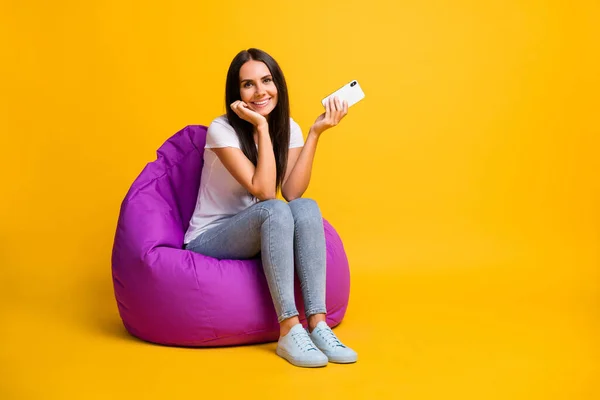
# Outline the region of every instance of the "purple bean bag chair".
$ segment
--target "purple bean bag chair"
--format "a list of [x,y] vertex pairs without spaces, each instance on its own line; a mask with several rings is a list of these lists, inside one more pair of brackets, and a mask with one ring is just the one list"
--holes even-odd
[[[259,258],[248,260],[219,260],[182,249],[184,235],[195,206],[200,180],[206,134],[206,126],[188,126],[169,138],[157,152],[157,159],[147,165],[132,185],[121,206],[112,255],[112,269],[115,294],[120,315],[127,330],[133,335],[146,341],[168,345],[189,346],[218,346],[276,341],[280,329]],[[332,226],[324,220],[325,235],[327,244],[327,284],[326,288],[327,322],[332,326],[339,324],[344,317],[348,303],[350,282],[348,262],[341,240]],[[296,300],[302,322],[306,324],[301,293],[296,279]]]

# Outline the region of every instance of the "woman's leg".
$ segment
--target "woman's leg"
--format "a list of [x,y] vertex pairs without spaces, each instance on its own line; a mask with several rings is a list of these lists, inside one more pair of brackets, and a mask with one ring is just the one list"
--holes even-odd
[[308,319],[309,329],[312,331],[320,321],[325,321],[326,309],[325,299],[326,281],[326,246],[322,216],[318,206],[314,200],[306,198],[292,200],[289,204],[294,220],[294,246],[295,264],[301,285],[305,306],[305,313]]
[[311,340],[327,357],[330,362],[343,363],[352,363],[357,361],[357,353],[341,342],[326,323],[325,289],[326,285],[326,246],[322,216],[315,201],[308,199],[298,199],[289,203],[294,220],[294,250],[297,270],[301,283]]
[[269,200],[254,204],[221,224],[205,232],[187,245],[186,249],[219,259],[245,259],[255,257],[260,251],[264,271],[283,333],[299,322],[294,297],[294,257],[293,252],[294,230],[294,222],[290,208],[285,202],[278,200]]
[[185,248],[214,258],[250,258],[261,252],[263,266],[280,325],[280,336],[276,350],[277,354],[296,366],[311,367],[321,367],[327,365],[328,357],[317,348],[299,321],[294,298],[294,220],[291,209],[286,203],[278,200],[269,200],[255,204],[224,222],[220,225],[203,233],[200,237],[188,244]]

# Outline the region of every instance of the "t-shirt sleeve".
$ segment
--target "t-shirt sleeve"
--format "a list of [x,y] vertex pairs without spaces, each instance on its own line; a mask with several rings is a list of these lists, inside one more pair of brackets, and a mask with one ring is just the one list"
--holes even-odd
[[240,145],[238,137],[232,126],[224,119],[216,119],[208,126],[207,135],[205,148],[222,148],[227,147],[240,148]]
[[299,125],[292,119],[290,119],[290,141],[289,148],[293,148],[302,147],[304,146],[304,141],[301,129]]

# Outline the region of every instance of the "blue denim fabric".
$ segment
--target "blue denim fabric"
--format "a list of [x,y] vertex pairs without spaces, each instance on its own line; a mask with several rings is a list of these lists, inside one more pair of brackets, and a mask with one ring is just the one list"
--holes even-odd
[[310,199],[300,198],[287,203],[280,200],[270,200],[259,202],[229,218],[217,226],[206,231],[186,245],[186,249],[219,259],[245,259],[255,257],[260,252],[264,271],[277,314],[279,322],[299,314],[294,301],[294,265],[300,281],[305,307],[306,316],[326,312],[325,299],[326,275],[326,248],[322,216],[316,202]]

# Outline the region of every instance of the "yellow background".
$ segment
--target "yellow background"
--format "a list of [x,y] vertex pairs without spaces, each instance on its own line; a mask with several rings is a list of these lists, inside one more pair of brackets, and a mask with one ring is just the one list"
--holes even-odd
[[[600,7],[598,1],[234,1],[177,1],[160,7],[151,2],[3,1],[0,5],[0,180],[2,187],[0,199],[0,399],[219,398],[223,397],[469,399],[599,399],[600,189],[599,179]],[[207,124],[223,112],[225,73],[234,54],[247,47],[263,48],[279,61],[288,82],[293,116],[306,132],[321,110],[320,99],[351,79],[358,79],[367,95],[337,128],[327,132],[320,141],[310,192],[344,240],[352,270],[352,294],[345,322],[335,331],[360,354],[358,364],[314,370],[296,369],[274,355],[274,344],[216,349],[182,349],[148,345],[126,335],[115,308],[110,271],[110,254],[120,203],[130,184],[167,138],[188,124]]]

